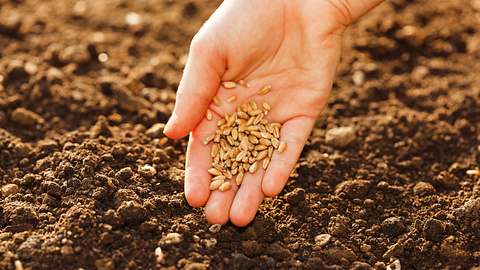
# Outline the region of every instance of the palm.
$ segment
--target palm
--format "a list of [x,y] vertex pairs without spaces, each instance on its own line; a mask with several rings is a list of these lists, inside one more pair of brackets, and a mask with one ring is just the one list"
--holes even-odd
[[[207,219],[211,223],[226,223],[229,219],[238,226],[244,226],[252,220],[265,195],[273,196],[279,193],[284,186],[298,158],[312,128],[316,117],[324,105],[330,91],[335,69],[340,53],[340,35],[334,32],[342,28],[334,20],[330,6],[322,1],[308,0],[299,5],[294,1],[271,1],[244,0],[240,1],[226,1],[200,31],[193,44],[200,52],[209,55],[209,70],[205,70],[201,80],[215,86],[215,91],[209,94],[218,97],[221,102],[218,106],[211,103],[207,106],[215,114],[212,122],[203,117],[194,128],[191,134],[187,154],[185,192],[191,206],[205,206]],[[261,103],[268,102],[272,108],[267,117],[269,121],[283,123],[281,139],[289,145],[284,153],[275,153],[267,170],[257,170],[254,175],[248,174],[240,187],[235,187],[226,192],[214,191],[210,193],[209,186],[211,177],[206,170],[211,167],[210,145],[204,145],[203,140],[217,129],[216,121],[225,115],[234,112],[237,106],[251,100]],[[244,79],[250,86],[225,89],[219,86],[219,81],[236,81]],[[258,95],[256,91],[265,85],[271,85],[273,90],[265,96]],[[235,102],[227,103],[226,100],[234,94],[237,98]],[[189,76],[187,67],[185,76]]]

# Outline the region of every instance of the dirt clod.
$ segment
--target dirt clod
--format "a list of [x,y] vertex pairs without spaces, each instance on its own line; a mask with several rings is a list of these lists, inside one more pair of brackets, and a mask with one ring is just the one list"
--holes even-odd
[[416,183],[413,189],[414,194],[422,196],[430,195],[435,194],[436,190],[435,189],[430,183],[421,181],[421,182]]
[[441,221],[437,219],[431,218],[424,223],[423,228],[423,234],[426,239],[432,241],[437,241],[441,240],[444,233],[445,227],[444,223]]
[[45,122],[43,118],[39,115],[35,113],[24,108],[17,108],[11,113],[11,117],[13,121],[19,124],[27,126],[31,126],[39,124],[40,125],[44,123]]
[[12,184],[7,184],[2,186],[1,190],[3,197],[7,197],[11,195],[13,195],[19,192],[19,188],[18,185],[14,184],[10,183]]
[[119,179],[120,180],[126,180],[130,179],[133,175],[133,171],[130,167],[126,167],[121,169],[115,174],[115,178]]
[[125,223],[132,224],[138,224],[142,222],[146,219],[147,213],[146,209],[143,206],[137,202],[133,201],[124,201],[126,202],[122,202],[117,211],[120,217]]
[[390,236],[397,236],[402,233],[405,232],[406,228],[404,223],[402,219],[399,217],[389,217],[382,222],[381,226],[383,233],[384,233]]
[[370,181],[364,180],[356,179],[354,180],[348,180],[344,181],[337,185],[337,186],[335,190],[335,194],[340,197],[346,197],[351,199],[360,198],[364,198],[367,194],[369,190],[371,183]]

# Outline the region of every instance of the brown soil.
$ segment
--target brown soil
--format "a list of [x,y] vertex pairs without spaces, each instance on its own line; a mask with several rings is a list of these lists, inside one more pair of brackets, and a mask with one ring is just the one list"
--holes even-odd
[[[302,155],[296,173],[280,197],[266,200],[253,224],[242,229],[229,225],[212,234],[200,208],[192,209],[186,203],[182,190],[186,140],[174,142],[161,136],[161,125],[146,132],[154,123],[166,121],[171,110],[190,38],[220,1],[108,1],[0,0],[0,187],[0,269],[141,269],[169,268],[216,269],[383,269],[398,258],[403,269],[465,269],[480,265],[480,177],[465,174],[467,170],[480,166],[480,36],[480,3],[468,0],[436,1],[389,1],[352,27],[346,35],[345,49],[333,95]],[[325,131],[336,126],[354,126],[358,137],[348,147],[336,148],[325,144]],[[138,12],[141,20],[139,25],[126,25],[124,16],[130,11]],[[105,63],[96,59],[104,52],[110,57]],[[138,169],[145,164],[153,165],[156,173],[150,168]],[[155,254],[161,248],[164,258]],[[316,238],[320,234],[332,235]]]

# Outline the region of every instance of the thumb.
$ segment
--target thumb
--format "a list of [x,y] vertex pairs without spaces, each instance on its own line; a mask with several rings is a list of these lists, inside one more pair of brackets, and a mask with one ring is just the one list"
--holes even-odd
[[173,112],[164,129],[164,134],[173,139],[178,139],[187,135],[201,121],[218,89],[220,84],[221,76],[225,69],[222,59],[212,40],[202,38],[197,35],[192,41],[186,66],[177,93],[175,106]]

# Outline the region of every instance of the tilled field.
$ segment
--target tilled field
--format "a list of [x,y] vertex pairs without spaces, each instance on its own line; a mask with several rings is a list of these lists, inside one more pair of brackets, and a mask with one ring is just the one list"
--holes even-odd
[[[162,127],[171,112],[191,36],[221,1],[118,0],[106,1],[0,0],[0,269],[200,269],[397,269],[399,263],[403,269],[468,269],[480,265],[480,179],[475,170],[480,164],[480,2],[467,0],[435,1],[388,1],[348,30],[332,98],[317,124],[287,187],[278,198],[266,199],[253,224],[241,229],[228,224],[220,228],[207,225],[201,209],[191,209],[184,198],[183,183],[186,140],[172,141],[162,136]],[[326,142],[325,133],[334,127],[351,127],[357,135],[349,146],[340,148]]]

